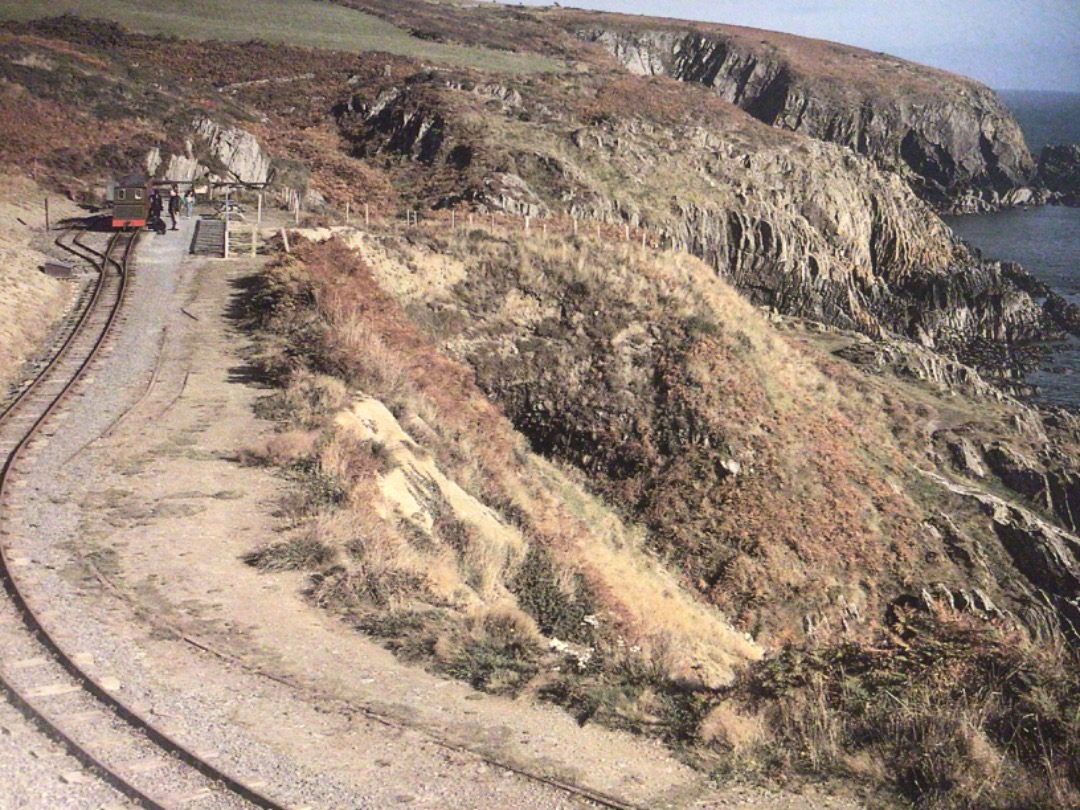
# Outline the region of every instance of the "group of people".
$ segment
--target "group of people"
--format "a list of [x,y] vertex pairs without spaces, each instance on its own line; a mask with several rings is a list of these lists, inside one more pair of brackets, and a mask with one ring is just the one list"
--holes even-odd
[[[181,212],[182,208],[186,208],[186,217],[190,219],[193,215],[195,200],[194,188],[189,188],[182,198],[177,188],[174,184],[169,191],[167,209],[171,222],[171,230],[178,230],[177,219]],[[149,201],[149,214],[147,222],[149,228],[163,234],[166,228],[162,214],[166,209],[166,204],[158,190],[155,188],[151,190]]]

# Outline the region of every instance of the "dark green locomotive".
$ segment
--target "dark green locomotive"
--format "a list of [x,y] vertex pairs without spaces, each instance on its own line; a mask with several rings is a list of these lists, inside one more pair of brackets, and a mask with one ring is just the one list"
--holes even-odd
[[113,190],[113,213],[112,224],[114,228],[142,228],[146,226],[148,217],[150,196],[153,188],[149,178],[142,174],[131,174],[119,179]]

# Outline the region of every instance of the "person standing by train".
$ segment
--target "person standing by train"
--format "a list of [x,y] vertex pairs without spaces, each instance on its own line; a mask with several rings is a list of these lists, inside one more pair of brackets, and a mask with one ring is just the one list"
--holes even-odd
[[177,230],[177,217],[181,209],[181,200],[175,185],[170,188],[168,206],[168,210],[171,222],[171,230]]
[[147,220],[147,224],[150,229],[159,233],[164,233],[165,228],[162,216],[163,205],[161,196],[156,188],[152,188],[150,192],[149,203],[149,215]]
[[193,188],[189,188],[184,196],[184,201],[186,208],[186,216],[189,220],[193,216],[193,212],[196,198],[195,197],[195,193]]

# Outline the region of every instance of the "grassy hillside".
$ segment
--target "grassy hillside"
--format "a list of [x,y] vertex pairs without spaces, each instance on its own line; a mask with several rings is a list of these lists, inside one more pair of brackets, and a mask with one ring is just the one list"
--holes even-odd
[[427,60],[435,63],[502,72],[519,73],[559,69],[559,62],[535,54],[517,53],[427,41],[413,36],[407,31],[372,15],[318,0],[234,0],[224,3],[207,0],[188,0],[182,3],[162,0],[0,0],[0,20],[25,21],[64,14],[115,21],[132,31],[178,37],[184,39],[237,41],[258,40],[324,50],[337,50],[354,53],[375,51]]
[[[339,242],[306,246],[271,267],[250,299],[262,346],[255,360],[281,388],[264,406],[282,424],[282,434],[249,452],[253,461],[280,465],[298,484],[279,543],[252,551],[255,566],[309,571],[313,598],[412,659],[487,690],[553,700],[581,719],[659,735],[717,774],[839,776],[924,808],[1068,806],[1078,798],[1077,720],[1080,698],[1074,655],[1064,644],[1033,642],[1011,617],[1025,610],[1026,591],[986,519],[916,470],[941,463],[921,432],[924,419],[1000,431],[1017,413],[1012,406],[985,401],[965,409],[921,385],[855,373],[796,335],[784,336],[697,259],[576,238],[556,240],[476,231],[359,240],[362,259]],[[991,608],[960,607],[973,580]]]

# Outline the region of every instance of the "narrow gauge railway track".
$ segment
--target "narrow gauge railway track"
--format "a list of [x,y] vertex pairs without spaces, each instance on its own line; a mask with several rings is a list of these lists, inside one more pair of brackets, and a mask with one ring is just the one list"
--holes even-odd
[[284,806],[221,771],[153,725],[114,694],[113,684],[90,675],[87,657],[70,652],[71,642],[61,643],[55,634],[63,628],[46,628],[43,606],[35,605],[13,570],[17,564],[11,557],[14,491],[33,444],[42,436],[98,358],[119,319],[131,278],[128,265],[138,239],[138,232],[113,234],[103,254],[75,241],[84,256],[97,256],[100,269],[97,281],[83,294],[78,315],[71,320],[54,355],[0,412],[0,580],[9,599],[0,606],[0,634],[6,653],[0,661],[0,691],[44,732],[64,746],[84,766],[139,805],[155,810],[182,807],[284,810]]

